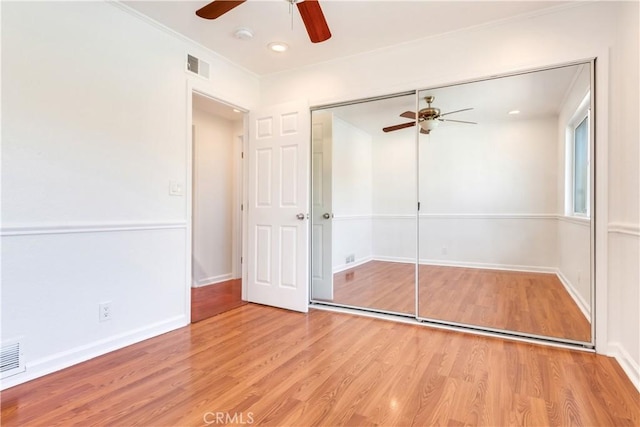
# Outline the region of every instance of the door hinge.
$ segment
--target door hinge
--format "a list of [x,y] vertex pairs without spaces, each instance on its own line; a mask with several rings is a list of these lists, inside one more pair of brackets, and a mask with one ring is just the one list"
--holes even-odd
[[244,156],[244,152],[241,152],[241,157],[243,160]]
[[241,204],[241,211],[245,210],[244,209],[243,204]]
[[420,211],[420,202],[418,202],[417,207],[418,211]]
[[240,262],[242,265],[243,261],[243,257],[241,257]]

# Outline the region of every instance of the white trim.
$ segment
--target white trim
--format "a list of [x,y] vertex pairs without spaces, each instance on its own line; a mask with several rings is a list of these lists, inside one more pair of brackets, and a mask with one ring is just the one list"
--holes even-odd
[[370,256],[362,258],[361,258],[352,263],[345,264],[341,264],[337,266],[334,266],[332,270],[333,274],[348,270],[362,265],[373,260],[375,260]]
[[640,366],[631,356],[622,345],[620,342],[610,342],[608,345],[608,355],[614,357],[639,392],[640,392]]
[[[500,220],[505,219],[544,220],[566,220],[570,222],[576,222],[589,225],[591,220],[584,218],[573,218],[555,214],[530,214],[508,213],[422,213],[418,215],[421,219],[492,219]],[[335,215],[333,219],[337,221],[372,219],[390,220],[397,219],[407,219],[414,220],[417,216],[416,214],[358,214],[356,215]],[[576,219],[576,221],[571,221],[572,219]]]
[[192,284],[194,288],[204,287],[209,285],[213,285],[217,284],[233,279],[234,277],[233,273],[229,273],[220,275],[207,277],[199,279]]
[[51,355],[32,362],[26,363],[26,371],[21,374],[17,374],[1,381],[0,390],[6,389],[66,368],[139,342],[149,339],[185,326],[190,323],[190,318],[182,314],[172,318],[130,331]]
[[428,259],[422,259],[418,262],[422,265],[428,265],[452,267],[482,269],[521,272],[556,274],[557,269],[555,267],[543,266],[533,266],[517,265],[501,264],[483,263],[459,261],[436,260]]
[[640,237],[640,226],[636,224],[628,223],[608,223],[608,233],[613,233],[627,235],[631,236]]
[[[468,268],[506,271],[523,272],[557,274],[557,267],[541,266],[531,266],[517,265],[501,264],[481,263],[461,261],[453,261],[430,259],[419,259],[419,265],[425,265],[449,267]],[[416,259],[412,257],[394,257],[374,255],[367,260],[372,261],[378,261],[400,263],[406,263],[415,264]],[[351,269],[355,264],[349,264]],[[362,263],[356,264],[360,266]]]
[[[500,220],[505,219],[518,219],[535,220],[539,219],[554,220],[558,218],[558,215],[554,214],[529,214],[507,213],[420,213],[418,218],[431,219],[496,219]],[[416,219],[416,214],[373,214],[370,218],[377,219]]]
[[45,235],[50,234],[96,233],[105,232],[139,231],[150,230],[181,229],[186,229],[187,225],[186,221],[178,221],[174,222],[152,222],[130,223],[110,223],[106,222],[102,223],[55,224],[45,225],[16,226],[2,227],[0,235],[5,236]]
[[554,214],[530,214],[508,213],[460,213],[444,214],[426,213],[424,214],[419,214],[420,218],[437,219],[496,219],[500,220],[505,219],[516,219],[537,220],[541,219],[546,220],[554,220],[558,218],[558,215]]
[[562,222],[575,224],[583,226],[588,227],[591,225],[591,219],[586,217],[570,216],[563,215],[559,215],[558,220]]
[[362,220],[367,220],[372,218],[372,214],[357,214],[355,215],[334,215],[333,220],[336,221],[343,221]]
[[572,284],[568,278],[564,275],[560,269],[556,269],[556,274],[558,278],[566,290],[572,298],[583,314],[588,321],[591,322],[591,311],[589,305],[582,297]]

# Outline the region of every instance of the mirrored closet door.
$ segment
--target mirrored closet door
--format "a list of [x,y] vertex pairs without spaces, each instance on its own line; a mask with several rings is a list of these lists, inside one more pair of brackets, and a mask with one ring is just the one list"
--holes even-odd
[[[417,152],[415,132],[384,132],[383,127],[387,124],[389,112],[400,113],[415,110],[415,93],[312,111],[312,285],[311,294],[313,300],[333,304],[415,316],[417,238],[417,197],[416,166]],[[400,119],[415,125],[412,119]]]
[[312,302],[411,316],[421,321],[589,346],[593,346],[593,247],[594,117],[592,93],[594,62],[586,62],[443,87],[426,89],[396,96],[316,109],[312,112],[313,128],[312,189]]

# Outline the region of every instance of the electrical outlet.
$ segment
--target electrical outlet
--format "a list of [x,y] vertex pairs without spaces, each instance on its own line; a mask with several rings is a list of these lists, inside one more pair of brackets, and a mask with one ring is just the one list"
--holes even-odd
[[104,322],[112,319],[112,315],[111,302],[105,302],[99,304],[99,320],[100,322]]
[[350,262],[350,256],[347,256],[345,259],[345,264],[351,263]]

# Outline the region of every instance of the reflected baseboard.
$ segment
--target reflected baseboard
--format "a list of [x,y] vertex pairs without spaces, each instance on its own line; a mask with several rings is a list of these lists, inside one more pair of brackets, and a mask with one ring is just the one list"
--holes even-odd
[[362,265],[367,263],[368,262],[377,260],[370,256],[362,258],[361,258],[353,262],[351,262],[347,264],[343,264],[336,266],[333,267],[333,274],[339,273]]
[[572,298],[582,313],[588,321],[591,321],[591,317],[590,304],[584,300],[580,294],[567,277],[559,270],[561,269],[556,269],[556,274],[558,278],[566,290]]

